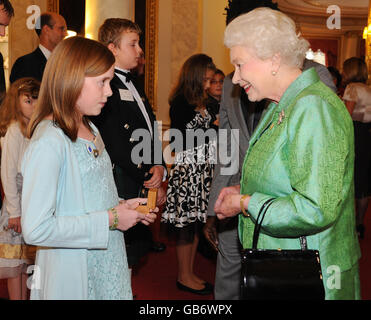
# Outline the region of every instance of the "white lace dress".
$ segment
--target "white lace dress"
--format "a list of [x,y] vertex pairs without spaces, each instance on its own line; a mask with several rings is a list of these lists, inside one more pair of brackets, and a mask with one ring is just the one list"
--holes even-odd
[[21,207],[22,179],[20,167],[24,152],[29,142],[22,134],[19,126],[16,122],[10,125],[5,136],[1,138],[1,179],[5,196],[1,210],[0,225],[0,278],[12,278],[17,276],[22,272],[26,272],[25,268],[27,264],[32,263],[32,257],[36,249],[25,245],[21,233],[17,233],[12,229],[7,230],[8,222],[9,218],[21,217]]

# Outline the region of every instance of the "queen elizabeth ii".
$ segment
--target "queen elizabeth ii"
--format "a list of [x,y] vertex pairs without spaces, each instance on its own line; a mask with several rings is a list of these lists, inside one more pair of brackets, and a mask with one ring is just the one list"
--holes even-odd
[[[233,20],[227,27],[225,33],[225,44],[230,50],[231,61],[235,68],[233,82],[243,88],[252,102],[266,98],[272,101],[251,138],[249,148],[246,152],[240,185],[222,189],[214,207],[219,220],[239,214],[239,235],[244,248],[251,248],[252,234],[258,213],[268,199],[275,199],[266,212],[257,248],[268,249],[300,249],[300,236],[306,236],[308,248],[319,251],[326,299],[360,299],[359,266],[360,251],[355,229],[353,174],[354,158],[354,142],[352,121],[342,101],[322,82],[313,68],[302,72],[302,66],[309,43],[296,32],[296,26],[293,20],[281,12],[267,8],[258,8]],[[332,284],[333,265],[340,271],[337,285]]]

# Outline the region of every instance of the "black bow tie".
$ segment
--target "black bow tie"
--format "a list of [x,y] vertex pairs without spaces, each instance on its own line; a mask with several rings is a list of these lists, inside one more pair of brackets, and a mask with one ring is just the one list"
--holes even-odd
[[133,80],[134,79],[133,75],[129,72],[126,72],[116,69],[115,68],[114,72],[122,75],[125,76],[126,80],[125,82],[129,82]]

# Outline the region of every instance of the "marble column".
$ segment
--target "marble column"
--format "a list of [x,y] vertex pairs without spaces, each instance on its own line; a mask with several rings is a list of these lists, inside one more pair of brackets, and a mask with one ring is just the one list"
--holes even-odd
[[181,0],[172,0],[172,24],[171,28],[172,54],[172,61],[171,65],[172,71],[172,86],[176,83],[180,69],[185,60],[195,53],[200,53],[202,50],[202,18],[203,2],[196,0],[189,0],[185,1]]
[[98,30],[99,28],[107,18],[124,18],[134,20],[135,6],[135,0],[116,1],[118,0],[86,0],[85,25],[85,33],[86,37],[93,39],[98,40]]

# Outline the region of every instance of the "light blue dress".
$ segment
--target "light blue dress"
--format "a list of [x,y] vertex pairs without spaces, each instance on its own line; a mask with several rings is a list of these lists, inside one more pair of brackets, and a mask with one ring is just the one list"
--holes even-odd
[[[132,293],[124,239],[122,231],[116,230],[109,232],[109,236],[107,249],[99,250],[88,250],[87,256],[88,292],[88,299],[94,300],[113,299],[121,299],[132,300]],[[111,163],[108,155],[106,151],[96,158],[88,150],[89,144],[94,150],[94,144],[79,137],[73,145],[73,150],[78,161],[82,185],[84,186],[83,193],[86,211],[91,212],[103,210],[115,206],[119,201],[114,181],[112,176]]]
[[[26,243],[38,246],[31,284],[31,299],[75,300],[98,299],[132,299],[123,234],[119,231],[109,231],[109,220],[107,210],[118,203],[117,191],[114,183],[109,156],[105,151],[97,158],[89,154],[84,140],[71,141],[52,121],[44,120],[37,126],[23,157],[22,168],[23,181],[22,198],[22,232]],[[97,129],[93,126],[96,133]]]

